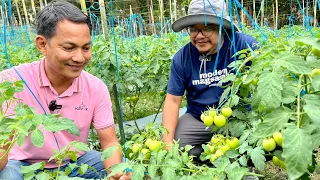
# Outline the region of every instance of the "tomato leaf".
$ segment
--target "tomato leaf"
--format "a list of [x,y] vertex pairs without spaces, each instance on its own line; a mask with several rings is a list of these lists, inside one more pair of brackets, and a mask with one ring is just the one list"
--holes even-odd
[[270,72],[266,69],[259,77],[259,82],[258,84],[256,96],[259,98],[255,99],[257,101],[258,99],[258,104],[260,104],[265,108],[263,109],[270,110],[279,107],[281,102],[281,91],[283,90],[281,77],[282,73],[277,71]]
[[316,91],[320,91],[320,76],[318,75],[316,76],[312,79],[312,86],[315,92]]
[[308,105],[303,106],[303,110],[307,113],[311,120],[319,127],[320,125],[320,109],[319,105],[315,106],[317,105],[310,105],[306,104]]
[[157,170],[160,168],[152,164],[150,164],[148,168],[148,174],[152,180],[153,179],[155,178],[157,174]]
[[246,171],[247,173],[248,171],[248,169],[243,167],[234,167],[231,172],[227,172],[228,179],[231,180],[241,180],[243,177]]
[[239,159],[239,163],[243,166],[247,166],[247,163],[248,161],[245,155],[241,156]]
[[290,179],[297,179],[301,176],[306,172],[308,172],[308,166],[311,165],[312,161],[312,140],[310,135],[306,133],[306,132],[303,128],[299,128],[294,125],[291,125],[287,127],[283,133],[283,153],[282,155],[285,159],[285,164],[287,168],[288,176],[289,174]]
[[111,172],[112,173],[108,174],[107,178],[109,178],[114,175],[118,173],[122,172],[128,168],[130,168],[130,165],[128,163],[122,162],[123,163],[116,164],[114,165],[110,168]]
[[35,163],[29,166],[21,166],[20,171],[22,173],[26,173],[33,172],[37,170],[42,170],[44,168],[45,164],[45,162],[38,162],[40,163]]
[[80,175],[82,175],[86,173],[88,169],[89,165],[88,167],[88,164],[81,164],[79,172],[80,172]]
[[285,79],[285,82],[283,86],[284,87],[281,93],[282,97],[282,102],[286,104],[288,104],[294,102],[296,100],[296,96],[300,93],[296,85],[297,83],[295,81],[291,80]]
[[302,74],[308,74],[313,70],[307,66],[306,67],[306,63],[304,59],[302,59],[302,57],[292,54],[287,54],[287,52],[283,52],[286,53],[276,59],[277,60],[279,65],[286,68],[287,69],[292,72]]
[[263,122],[259,124],[258,128],[257,128],[253,134],[254,136],[261,137],[265,137],[270,136],[275,132],[283,128],[288,121],[291,115],[291,110],[285,107],[281,107],[273,111],[266,115]]
[[230,121],[228,124],[229,128],[228,126],[230,132],[233,137],[240,137],[243,132],[244,131],[246,127],[246,123],[243,121]]
[[162,179],[165,180],[176,180],[176,175],[175,170],[177,170],[171,167],[162,167],[162,173],[163,171]]
[[252,150],[251,150],[249,154],[252,161],[255,167],[262,171],[264,170],[266,164],[265,163],[266,160],[264,155],[265,153],[262,148],[263,147],[257,147]]
[[107,160],[109,158],[113,155],[116,150],[118,150],[118,147],[117,146],[113,146],[111,147],[110,147],[106,149],[102,152],[101,159],[103,161]]
[[216,167],[217,172],[219,173],[225,171],[226,167],[230,164],[230,162],[228,158],[224,156],[223,156],[221,157],[220,157],[213,162],[213,163]]
[[141,180],[143,180],[145,168],[143,164],[137,164],[139,165],[134,165],[132,169],[132,179]]
[[37,147],[41,148],[44,144],[44,136],[42,132],[38,129],[37,129],[33,132],[32,132],[31,136],[31,140],[34,146],[35,145]]

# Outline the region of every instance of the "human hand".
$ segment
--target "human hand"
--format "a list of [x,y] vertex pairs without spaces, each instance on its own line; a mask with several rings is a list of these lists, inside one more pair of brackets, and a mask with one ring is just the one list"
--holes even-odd
[[119,172],[121,173],[118,173],[110,177],[109,180],[131,180],[131,177],[132,173],[131,172],[127,174],[124,174],[124,172]]

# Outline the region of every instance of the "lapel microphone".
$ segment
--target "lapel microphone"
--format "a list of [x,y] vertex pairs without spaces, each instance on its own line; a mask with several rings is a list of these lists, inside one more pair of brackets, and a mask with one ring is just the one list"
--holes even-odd
[[58,105],[56,102],[56,100],[52,100],[49,104],[49,105],[48,107],[50,111],[53,111],[57,109],[61,109],[62,107],[62,105]]

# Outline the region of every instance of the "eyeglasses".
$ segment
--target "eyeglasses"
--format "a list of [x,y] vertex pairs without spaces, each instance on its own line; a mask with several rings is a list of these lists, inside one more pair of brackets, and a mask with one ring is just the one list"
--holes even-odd
[[215,27],[206,27],[201,29],[194,27],[189,27],[188,26],[187,31],[190,36],[194,36],[194,37],[198,35],[199,32],[201,32],[204,37],[207,38],[211,36],[212,36],[213,32],[216,31],[219,27],[217,26],[213,26]]

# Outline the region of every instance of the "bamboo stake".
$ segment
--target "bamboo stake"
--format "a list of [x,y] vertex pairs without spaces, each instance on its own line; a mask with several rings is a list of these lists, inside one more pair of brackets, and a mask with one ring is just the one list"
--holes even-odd
[[176,22],[177,18],[177,5],[176,0],[174,0],[174,19]]
[[169,22],[173,23],[172,9],[172,4],[171,0],[169,0],[169,3],[170,7],[169,5],[170,11],[170,19],[171,21]]
[[101,21],[102,31],[105,39],[107,39],[108,35],[106,23],[106,14],[104,0],[99,0],[100,10],[101,17]]
[[255,0],[253,0],[253,16],[255,23],[257,22],[256,17],[255,3]]
[[305,26],[305,7],[304,0],[302,2],[302,7],[303,5],[302,9],[303,19],[303,26]]
[[86,4],[85,0],[80,0],[81,8],[83,12],[87,15],[88,14],[86,6]]
[[314,10],[314,16],[313,20],[314,18],[313,26],[316,27],[317,21],[317,1],[315,0],[313,0]]
[[264,0],[262,0],[261,3],[261,19],[260,22],[261,20],[260,25],[262,28],[264,25]]
[[272,5],[272,17],[274,24],[273,29],[275,29],[276,25],[275,12],[274,2]]
[[19,24],[21,27],[23,25],[21,16],[20,11],[18,5],[17,0],[14,1],[17,13],[18,14]]
[[278,0],[275,0],[276,4],[275,7],[276,5],[276,16],[275,29],[276,31],[278,28]]
[[48,1],[44,0],[45,4],[45,6],[47,6],[47,2]]
[[154,20],[153,9],[151,5],[150,9],[152,22],[152,25],[153,29],[152,27],[153,30],[153,34],[156,34],[156,30]]
[[26,8],[25,0],[22,0],[22,3],[24,12],[25,20],[28,27],[29,25],[29,20]]
[[[244,13],[242,9],[241,12],[241,22],[244,26],[245,25],[244,18]],[[241,0],[241,4],[244,8],[243,4],[243,0]]]
[[34,17],[36,17],[36,12],[34,0],[31,0],[31,4],[33,12]]
[[43,0],[39,0],[40,4],[40,9],[42,9],[44,7]]
[[7,26],[8,28],[10,25],[10,24],[8,16],[7,4],[5,2],[4,6],[5,4],[5,15]]

